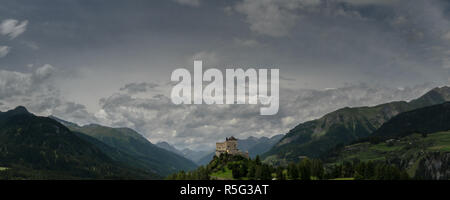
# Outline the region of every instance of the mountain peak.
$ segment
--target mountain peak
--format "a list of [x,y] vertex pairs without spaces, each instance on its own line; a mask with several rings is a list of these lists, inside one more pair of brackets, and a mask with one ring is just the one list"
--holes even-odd
[[161,141],[155,144],[159,145],[172,146],[170,144],[164,141]]
[[163,141],[159,141],[161,142],[156,143],[156,147],[157,146],[161,148],[177,154],[182,155],[183,155],[182,151],[179,150],[175,147],[171,145],[167,142]]
[[18,114],[30,114],[30,112],[23,106],[17,106],[17,107],[7,112]]
[[421,107],[443,103],[449,101],[450,101],[450,87],[446,86],[442,86],[444,87],[437,87],[431,90],[423,95],[417,99],[411,101],[410,103],[415,106],[417,107]]
[[436,92],[440,94],[445,97],[449,98],[450,96],[450,87],[446,86],[442,86],[444,87],[437,87],[431,90],[432,91]]

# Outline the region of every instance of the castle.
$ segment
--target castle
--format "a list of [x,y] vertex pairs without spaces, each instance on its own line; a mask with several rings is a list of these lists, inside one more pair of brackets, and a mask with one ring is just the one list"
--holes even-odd
[[242,152],[237,148],[237,144],[238,140],[235,137],[231,136],[230,138],[226,138],[226,141],[224,142],[217,142],[216,145],[216,151],[215,155],[218,156],[221,154],[225,153],[233,155],[240,155],[244,157],[248,158],[248,152]]

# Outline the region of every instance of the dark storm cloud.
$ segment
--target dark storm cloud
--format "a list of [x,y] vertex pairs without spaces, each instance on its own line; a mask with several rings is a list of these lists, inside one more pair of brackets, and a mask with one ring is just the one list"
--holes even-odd
[[[447,56],[442,54],[442,49],[448,49],[448,41],[441,38],[448,32],[448,12],[445,12],[446,4],[442,1],[425,1],[421,0],[405,1],[349,1],[331,0],[301,1],[297,0],[273,1],[244,0],[236,4],[232,9],[236,12],[243,15],[251,31],[258,35],[276,38],[269,41],[272,48],[284,53],[276,58],[278,65],[291,66],[286,70],[307,73],[320,73],[327,72],[336,74],[336,81],[344,79],[387,82],[397,84],[407,83],[411,84],[412,77],[423,82],[432,79],[447,84],[448,70],[442,70],[443,64]],[[440,50],[431,50],[435,48]]]

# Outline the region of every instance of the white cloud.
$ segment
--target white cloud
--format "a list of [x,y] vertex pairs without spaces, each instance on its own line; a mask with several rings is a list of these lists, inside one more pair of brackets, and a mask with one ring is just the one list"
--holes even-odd
[[235,38],[234,41],[236,44],[241,46],[248,47],[257,47],[262,45],[261,43],[256,40],[250,39],[243,39]]
[[[38,93],[44,91],[49,80],[55,69],[50,65],[47,64],[38,68],[32,73],[26,73],[14,71],[4,70],[0,70],[0,99],[7,99],[11,98],[31,95],[31,93]],[[12,101],[13,104],[17,102]]]
[[46,79],[51,76],[55,69],[52,65],[46,64],[36,69],[35,74],[37,79],[41,80]]
[[446,33],[442,36],[442,39],[446,40],[450,42],[450,31]]
[[4,19],[0,25],[0,34],[9,36],[12,40],[13,39],[17,37],[26,31],[27,26],[28,22],[27,20],[20,22],[18,20],[12,19],[6,19],[5,21]]
[[32,74],[5,70],[0,70],[0,99],[5,99],[18,95],[23,95],[32,90],[32,89],[34,85],[32,81]]
[[7,46],[0,46],[0,58],[4,57],[9,53],[11,48]]
[[245,0],[235,5],[235,10],[240,13],[246,15],[246,20],[250,25],[250,29],[255,32],[261,34],[275,37],[279,37],[288,35],[290,30],[293,28],[300,16],[295,11],[302,6],[301,1],[293,0],[284,0],[280,1],[276,0]]
[[125,85],[124,87],[120,88],[120,91],[126,91],[130,94],[134,94],[146,92],[151,89],[153,89],[159,86],[158,84],[154,83],[147,83],[144,82],[140,83],[130,83]]
[[200,6],[201,3],[200,0],[176,0],[174,1],[180,4],[189,6],[196,7]]
[[250,136],[271,136],[276,134],[285,133],[290,129],[302,122],[318,118],[329,112],[348,106],[369,106],[392,101],[413,99],[421,95],[431,88],[431,85],[422,85],[410,88],[408,87],[400,89],[377,86],[369,86],[365,84],[351,85],[331,90],[312,90],[302,89],[296,90],[282,89],[280,95],[280,112],[273,116],[259,116],[259,105],[172,105],[170,98],[164,95],[156,95],[152,97],[145,98],[133,96],[128,93],[117,93],[101,100],[101,110],[95,114],[103,124],[117,127],[126,126],[137,130],[153,142],[167,141],[181,148],[188,147],[194,149],[202,150],[213,148],[215,142],[232,135],[242,138],[246,138]]
[[19,105],[22,105],[35,114],[44,116],[51,115],[55,115],[70,121],[75,121],[82,124],[89,123],[95,123],[96,119],[89,113],[84,105],[65,100],[60,94],[59,90],[54,86],[53,77],[55,74],[56,68],[50,65],[46,64],[31,72],[22,72],[6,70],[0,70],[0,110],[5,111],[13,108]]
[[205,64],[209,66],[216,66],[219,64],[220,60],[218,54],[212,51],[203,51],[195,53],[191,58],[186,59],[186,63],[190,65],[192,65],[193,60],[203,60],[203,64],[205,67]]
[[[301,19],[308,14],[315,13],[319,13],[323,15],[347,17],[353,17],[359,19],[363,19],[358,12],[347,7],[343,7],[338,4],[343,2],[338,0],[334,1],[308,0],[243,0],[242,2],[238,2],[233,8],[237,12],[246,16],[246,21],[250,26],[250,30],[260,34],[275,37],[281,37],[289,35],[292,29],[297,26]],[[348,0],[344,2],[361,5],[362,4],[370,4],[375,2],[368,0],[362,2]],[[229,7],[224,10],[228,14],[232,13]]]

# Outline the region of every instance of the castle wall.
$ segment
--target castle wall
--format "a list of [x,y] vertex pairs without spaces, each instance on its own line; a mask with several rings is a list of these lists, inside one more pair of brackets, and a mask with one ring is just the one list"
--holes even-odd
[[239,150],[237,147],[237,140],[235,139],[231,139],[231,140],[227,138],[228,139],[224,142],[217,142],[216,145],[216,156],[220,156],[220,154],[225,153],[231,154],[234,155],[241,155],[248,158],[248,153],[244,153],[240,151]]

